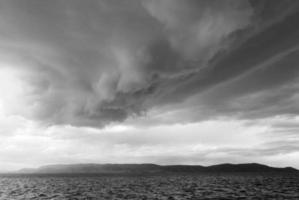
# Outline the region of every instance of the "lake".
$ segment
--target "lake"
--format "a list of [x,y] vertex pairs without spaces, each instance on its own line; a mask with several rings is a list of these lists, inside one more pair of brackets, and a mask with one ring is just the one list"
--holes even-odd
[[6,200],[23,199],[51,199],[55,200],[66,199],[70,199],[74,200],[78,199],[142,199],[163,199],[167,200],[180,199],[253,199],[299,199],[299,176],[295,175],[281,175],[233,174],[224,174],[194,175],[191,174],[187,175],[163,175],[141,176],[127,176],[107,175],[103,176],[83,175],[0,175],[0,199]]

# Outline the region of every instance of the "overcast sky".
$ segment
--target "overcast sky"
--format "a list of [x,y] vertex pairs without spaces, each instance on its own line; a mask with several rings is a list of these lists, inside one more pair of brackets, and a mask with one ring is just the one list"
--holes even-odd
[[257,162],[274,166],[291,166],[299,168],[299,1],[294,0],[100,0],[0,0],[0,170],[9,170],[58,163],[128,163],[193,164],[206,165],[230,162],[234,163]]

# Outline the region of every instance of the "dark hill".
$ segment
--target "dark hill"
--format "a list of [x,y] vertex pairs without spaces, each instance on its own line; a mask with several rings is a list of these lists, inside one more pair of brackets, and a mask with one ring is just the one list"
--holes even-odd
[[207,167],[198,165],[166,165],[164,166],[152,164],[79,164],[57,165],[48,165],[44,166],[34,169],[23,169],[17,172],[18,173],[48,174],[141,174],[164,173],[299,173],[298,170],[290,167],[282,168],[277,168],[255,163],[250,163],[248,164],[223,164],[208,166]]
[[299,171],[295,169],[290,167],[282,168],[277,168],[255,163],[250,163],[246,164],[222,164],[209,166],[205,167],[201,166],[165,166],[167,170],[167,171],[180,172],[195,172],[216,173],[248,173],[246,172],[253,173],[262,173],[273,172],[278,173],[282,172],[293,173],[299,172]]
[[67,164],[61,165],[63,164],[59,164],[57,165],[50,165],[42,166],[36,169],[23,169],[18,172],[22,173],[26,173],[55,174],[69,174],[67,173],[76,174],[83,174],[88,173],[90,174],[105,173],[109,174],[114,173],[147,173],[158,172],[160,171],[160,167],[159,165],[151,164]]

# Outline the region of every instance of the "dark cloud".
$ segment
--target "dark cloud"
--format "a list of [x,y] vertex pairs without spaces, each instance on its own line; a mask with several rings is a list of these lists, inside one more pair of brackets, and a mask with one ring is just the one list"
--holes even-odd
[[12,67],[24,72],[24,79],[32,88],[27,96],[29,103],[27,113],[18,113],[52,124],[70,124],[80,126],[102,126],[110,123],[123,121],[129,117],[142,115],[152,109],[164,110],[184,108],[193,112],[192,117],[184,115],[175,117],[172,122],[179,121],[181,117],[186,117],[186,121],[207,119],[211,117],[232,116],[244,118],[265,117],[298,113],[297,79],[298,73],[297,67],[299,26],[298,2],[293,0],[286,1],[190,0],[185,1],[175,0],[121,1],[112,0],[91,1],[68,1],[10,0],[0,2],[0,44],[1,58]]

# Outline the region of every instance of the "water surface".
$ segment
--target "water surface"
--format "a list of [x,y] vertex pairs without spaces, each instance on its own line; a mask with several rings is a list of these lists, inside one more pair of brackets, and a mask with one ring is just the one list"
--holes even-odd
[[74,200],[79,199],[161,199],[169,200],[174,199],[266,199],[299,199],[299,176],[289,175],[249,175],[227,174],[225,175],[189,175],[141,176],[93,176],[71,175],[61,175],[57,176],[51,175],[4,175],[0,176],[0,199],[6,200],[15,199],[51,199],[55,200],[66,199],[70,199]]

